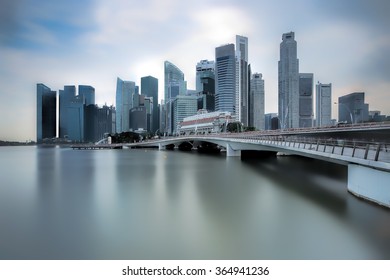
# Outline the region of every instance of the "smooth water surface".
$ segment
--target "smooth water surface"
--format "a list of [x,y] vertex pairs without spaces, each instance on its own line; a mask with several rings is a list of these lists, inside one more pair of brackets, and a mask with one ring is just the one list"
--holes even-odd
[[0,187],[0,259],[390,259],[390,211],[358,199],[347,192],[346,167],[298,157],[278,157],[243,161],[239,158],[227,158],[223,155],[206,155],[190,152],[147,150],[101,150],[83,151],[63,148],[13,147],[0,147],[1,182]]

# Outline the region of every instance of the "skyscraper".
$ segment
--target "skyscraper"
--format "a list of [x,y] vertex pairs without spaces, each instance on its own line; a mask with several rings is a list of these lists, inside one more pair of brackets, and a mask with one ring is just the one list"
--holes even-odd
[[141,94],[152,98],[153,109],[152,110],[152,117],[151,124],[152,122],[151,132],[154,133],[159,129],[159,118],[158,97],[158,79],[154,77],[150,76],[146,76],[148,77],[142,77],[141,80]]
[[332,104],[331,100],[332,92],[332,85],[331,83],[327,84],[318,83],[316,86],[316,118],[317,126],[321,127],[322,126],[327,126],[331,125],[331,110]]
[[174,126],[174,115],[173,101],[179,96],[185,96],[187,91],[187,85],[184,79],[184,74],[179,68],[169,61],[164,61],[164,94],[165,114],[166,112],[165,119],[165,133],[172,134],[175,129]]
[[95,90],[92,86],[86,85],[79,85],[78,88],[78,95],[82,96],[84,99],[84,103],[86,106],[91,105],[95,105]]
[[199,95],[201,100],[199,108],[208,110],[210,112],[215,110],[215,65],[214,61],[203,60],[197,63],[196,70],[196,91]]
[[166,103],[175,98],[176,96],[181,95],[185,95],[187,90],[187,86],[185,81],[184,78],[184,73],[176,66],[172,63],[168,61],[164,61],[164,83],[165,81],[164,88],[164,103]]
[[295,36],[294,32],[293,32],[283,34],[280,46],[280,60],[278,64],[278,113],[280,120],[281,128],[295,128],[299,127],[299,61],[297,58],[297,43],[294,38]]
[[251,103],[251,110],[253,113],[253,120],[250,121],[256,129],[260,130],[264,130],[265,128],[265,119],[264,96],[265,96],[264,89],[264,81],[262,78],[262,74],[258,73],[254,73],[250,82],[250,94],[252,102]]
[[236,109],[238,112],[238,120],[242,122],[244,126],[249,126],[249,108],[250,104],[249,100],[248,77],[248,38],[242,36],[236,35],[236,78],[237,87],[236,98]]
[[364,103],[365,93],[363,92],[355,92],[338,98],[338,107],[339,121],[342,122],[353,123],[351,124],[358,123],[368,121],[369,117],[368,112],[369,114],[369,105]]
[[216,86],[215,103],[216,111],[227,111],[236,114],[236,62],[234,44],[230,44],[219,47],[217,47],[215,51],[215,62],[216,60],[215,69],[215,80]]
[[41,84],[37,84],[37,129],[37,143],[41,143],[44,139],[56,137],[56,101],[57,103],[56,91],[51,91],[51,89],[45,85],[40,83]]
[[129,111],[133,106],[133,96],[135,92],[135,83],[130,81],[123,81],[118,76],[117,80],[116,95],[116,131],[117,133],[129,131]]
[[59,137],[61,138],[65,138],[69,136],[68,129],[70,124],[68,118],[68,109],[70,105],[70,104],[75,97],[76,95],[76,87],[73,85],[67,85],[69,86],[64,86],[64,90],[59,90]]
[[299,73],[299,127],[312,127],[313,125],[313,73]]

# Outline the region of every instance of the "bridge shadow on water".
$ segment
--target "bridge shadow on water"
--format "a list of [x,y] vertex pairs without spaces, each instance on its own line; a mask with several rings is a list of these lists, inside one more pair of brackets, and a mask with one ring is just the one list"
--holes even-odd
[[346,214],[347,208],[347,200],[349,195],[347,189],[347,167],[327,162],[296,156],[274,156],[271,155],[259,157],[254,156],[241,158],[242,162],[252,169],[276,183],[276,185],[285,190],[313,202],[329,211],[331,211],[338,215],[342,215]]

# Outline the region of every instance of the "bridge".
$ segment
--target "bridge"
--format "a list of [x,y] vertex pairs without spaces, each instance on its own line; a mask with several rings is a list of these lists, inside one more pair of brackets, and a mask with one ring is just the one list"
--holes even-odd
[[155,147],[161,149],[170,147],[195,149],[205,147],[222,148],[228,157],[239,156],[256,153],[256,155],[269,154],[297,155],[331,162],[348,166],[348,191],[357,196],[390,208],[390,142],[390,124],[367,124],[365,125],[323,128],[294,129],[279,131],[263,131],[240,133],[229,133],[198,135],[192,135],[157,139],[138,143],[124,144],[130,148],[141,147]]

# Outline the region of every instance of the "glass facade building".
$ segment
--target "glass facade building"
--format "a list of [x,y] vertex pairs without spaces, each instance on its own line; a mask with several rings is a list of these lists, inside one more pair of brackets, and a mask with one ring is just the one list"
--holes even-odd
[[150,129],[152,133],[154,133],[158,130],[160,126],[159,121],[159,117],[158,96],[158,79],[154,77],[150,76],[146,76],[148,77],[142,77],[141,80],[141,94],[146,96],[152,98],[152,102],[153,106],[151,114],[151,127]]
[[166,103],[175,98],[176,96],[181,95],[185,95],[187,90],[187,86],[185,81],[184,78],[184,73],[176,66],[172,63],[168,61],[165,61],[164,64],[164,103]]
[[338,106],[339,122],[345,122],[355,124],[353,123],[358,123],[365,122],[369,120],[369,108],[368,104],[365,104],[365,92],[355,92],[338,98]]
[[190,96],[180,95],[175,98],[172,104],[172,117],[173,115],[172,121],[173,119],[172,126],[172,133],[176,135],[177,131],[179,123],[183,121],[185,117],[196,115],[197,111],[197,97],[195,96]]
[[69,133],[68,132],[69,127],[70,123],[68,119],[68,109],[72,101],[76,96],[76,87],[73,85],[67,85],[66,87],[65,85],[63,90],[59,90],[59,137],[63,139],[68,138]]
[[312,127],[313,125],[313,73],[300,73],[299,76],[299,127]]
[[79,85],[78,88],[78,94],[84,98],[84,103],[86,106],[91,105],[95,105],[95,90],[92,86],[86,85]]
[[316,86],[316,122],[317,126],[321,127],[322,126],[330,126],[332,123],[331,119],[332,97],[332,85],[331,83],[327,84],[318,83]]
[[235,105],[236,97],[236,62],[234,44],[229,44],[219,47],[217,47],[215,51],[215,85],[216,89],[215,98],[215,111],[227,111],[236,114],[236,103]]
[[45,85],[40,83],[41,84],[37,84],[37,109],[36,113],[37,119],[37,143],[41,143],[44,139],[48,139],[55,138],[57,133],[56,129],[57,123],[56,115],[57,97],[56,91],[52,91],[50,88]]
[[116,131],[117,133],[129,131],[130,126],[129,125],[129,112],[132,107],[133,109],[133,97],[135,93],[135,83],[130,81],[123,81],[118,76],[117,80],[116,95]]

